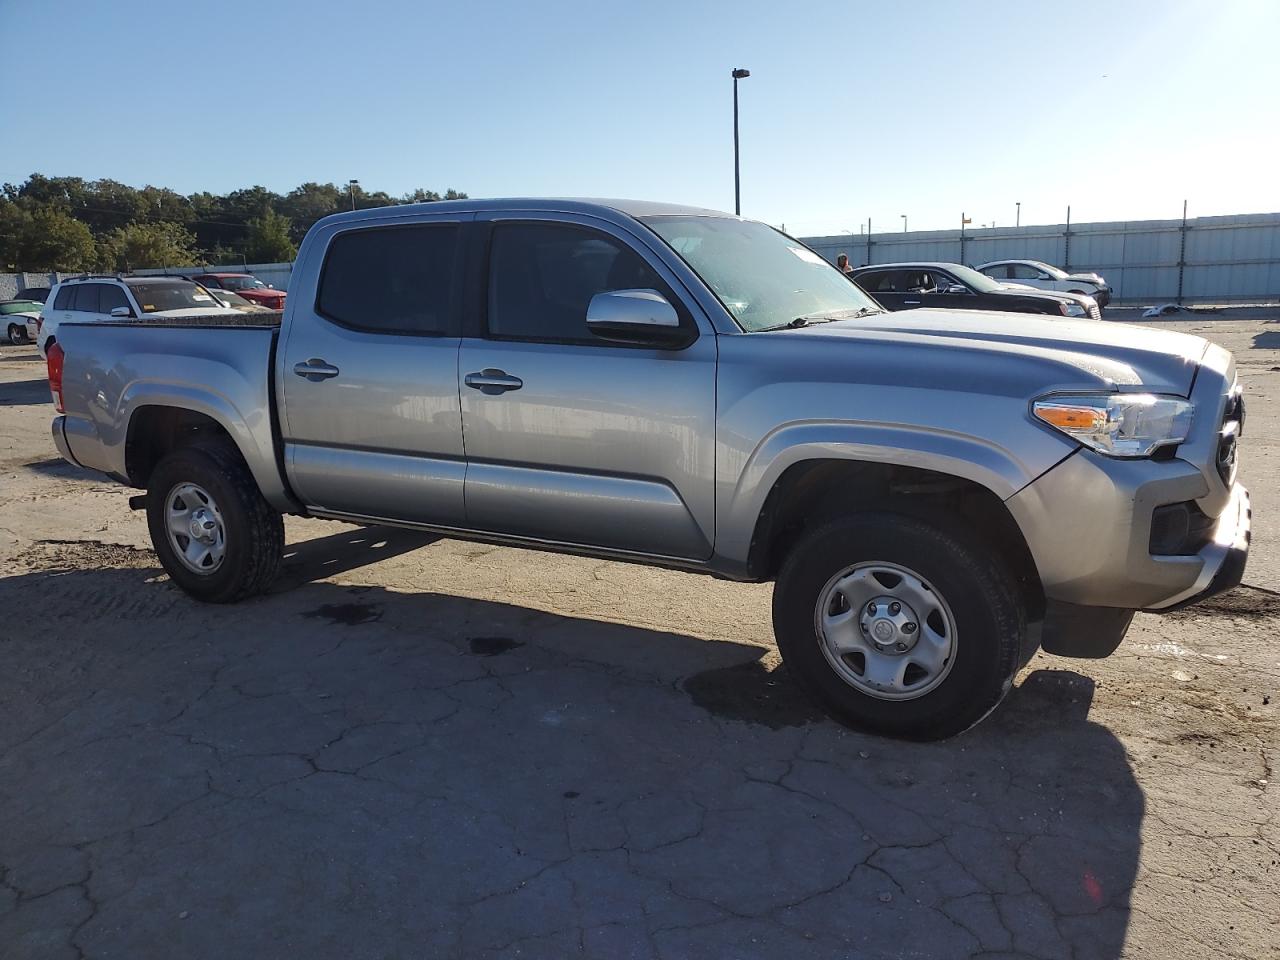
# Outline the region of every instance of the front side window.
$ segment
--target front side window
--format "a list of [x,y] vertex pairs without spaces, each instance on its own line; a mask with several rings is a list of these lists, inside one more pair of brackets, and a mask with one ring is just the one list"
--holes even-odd
[[322,272],[316,307],[318,313],[344,327],[377,333],[419,335],[443,335],[449,330],[459,228],[454,224],[431,224],[419,226],[393,227],[353,230],[337,235],[330,244]]
[[843,319],[866,313],[879,313],[882,309],[835,267],[802,244],[761,223],[722,217],[692,216],[654,216],[644,221],[682,257],[719,299],[741,327],[749,332],[780,328],[800,319]]
[[123,289],[118,286],[108,284],[101,285],[98,312],[109,314],[113,308],[124,307],[132,312],[127,298]]
[[96,313],[101,312],[99,306],[101,284],[93,283],[85,283],[76,285],[72,309],[79,312]]
[[495,338],[602,344],[587,330],[586,319],[589,302],[598,293],[626,289],[655,289],[669,297],[666,285],[640,255],[622,242],[597,231],[562,224],[529,222],[496,224],[492,235],[488,292],[488,332]]

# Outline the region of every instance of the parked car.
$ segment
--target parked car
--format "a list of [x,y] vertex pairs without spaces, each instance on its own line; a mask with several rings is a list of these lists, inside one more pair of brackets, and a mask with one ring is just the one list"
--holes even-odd
[[0,322],[4,323],[8,342],[15,345],[35,342],[38,331],[38,319],[44,304],[28,299],[0,300]]
[[1067,273],[1059,268],[1043,262],[1034,260],[999,260],[980,265],[975,269],[999,282],[1022,285],[1039,289],[1087,295],[1093,297],[1101,308],[1110,302],[1112,290],[1101,276],[1095,273]]
[[170,320],[201,315],[239,315],[239,311],[223,306],[202,286],[182,277],[162,276],[129,277],[99,276],[65,280],[54,287],[50,302],[43,309],[37,342],[41,355],[47,357],[49,345],[57,340],[61,324],[69,322],[85,323],[148,317]]
[[1039,644],[1059,655],[1105,657],[1119,645],[1135,610],[1172,611],[1238,584],[1248,552],[1250,497],[1235,475],[1243,402],[1232,356],[1204,339],[1170,330],[948,309],[889,314],[812,250],[768,226],[707,210],[629,201],[493,200],[368,209],[324,218],[306,234],[280,326],[241,313],[173,326],[151,314],[117,324],[64,324],[49,357],[54,442],[66,459],[140,489],[156,554],[176,585],[205,602],[232,602],[266,591],[282,561],[285,513],[411,527],[455,537],[672,567],[745,581],[775,580],[772,621],[790,676],[838,721],[894,735],[936,739],[971,727],[996,706]]
[[279,310],[283,309],[286,299],[286,292],[276,289],[271,285],[249,274],[229,273],[207,273],[195,275],[193,279],[211,289],[219,289],[231,291],[246,299],[264,306],[270,309]]
[[1042,291],[1003,285],[968,267],[953,263],[894,263],[873,265],[855,269],[849,277],[887,309],[946,308],[1048,314],[1066,317],[1100,319],[1101,313],[1093,299],[1073,294]]
[[270,313],[272,309],[247,299],[229,290],[218,288],[206,288],[222,305],[246,313]]
[[42,304],[46,303],[51,292],[51,288],[46,286],[37,286],[35,287],[25,287],[17,291],[16,299],[29,300],[36,301]]

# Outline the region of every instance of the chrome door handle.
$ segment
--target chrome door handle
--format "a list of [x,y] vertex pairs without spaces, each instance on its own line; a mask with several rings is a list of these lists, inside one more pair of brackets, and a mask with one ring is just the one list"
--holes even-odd
[[903,305],[920,305],[921,301],[917,300],[913,300],[909,301],[903,301]]
[[338,367],[329,364],[319,358],[313,358],[307,361],[295,364],[293,370],[295,374],[312,382],[316,382],[338,376],[340,372]]
[[503,370],[492,368],[487,368],[482,371],[467,374],[464,378],[465,385],[478,390],[487,395],[498,395],[505,392],[519,389],[523,386],[523,382],[520,378],[508,375]]

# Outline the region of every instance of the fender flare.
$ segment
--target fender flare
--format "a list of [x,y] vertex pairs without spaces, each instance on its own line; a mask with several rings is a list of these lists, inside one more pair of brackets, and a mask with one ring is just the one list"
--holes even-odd
[[934,429],[879,422],[807,421],[782,425],[763,438],[747,459],[724,509],[718,512],[717,552],[731,563],[746,565],[758,519],[770,492],[788,468],[807,461],[836,460],[904,466],[931,471],[968,480],[989,490],[1003,502],[1035,478],[1036,472],[1008,450],[984,438]]

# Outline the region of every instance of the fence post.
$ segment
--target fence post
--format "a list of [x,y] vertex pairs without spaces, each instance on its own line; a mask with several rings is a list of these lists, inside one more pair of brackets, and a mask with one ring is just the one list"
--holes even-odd
[[1180,305],[1183,301],[1183,291],[1185,264],[1185,257],[1187,230],[1187,200],[1184,199],[1184,204],[1180,232],[1180,246],[1178,266],[1178,283],[1176,301]]
[[1064,261],[1062,269],[1069,274],[1070,271],[1070,239],[1071,233],[1070,229],[1071,217],[1071,208],[1068,204],[1066,218],[1066,224],[1064,232]]
[[872,263],[872,251],[871,228],[872,221],[869,216],[867,223],[867,243],[866,264],[869,265]]

